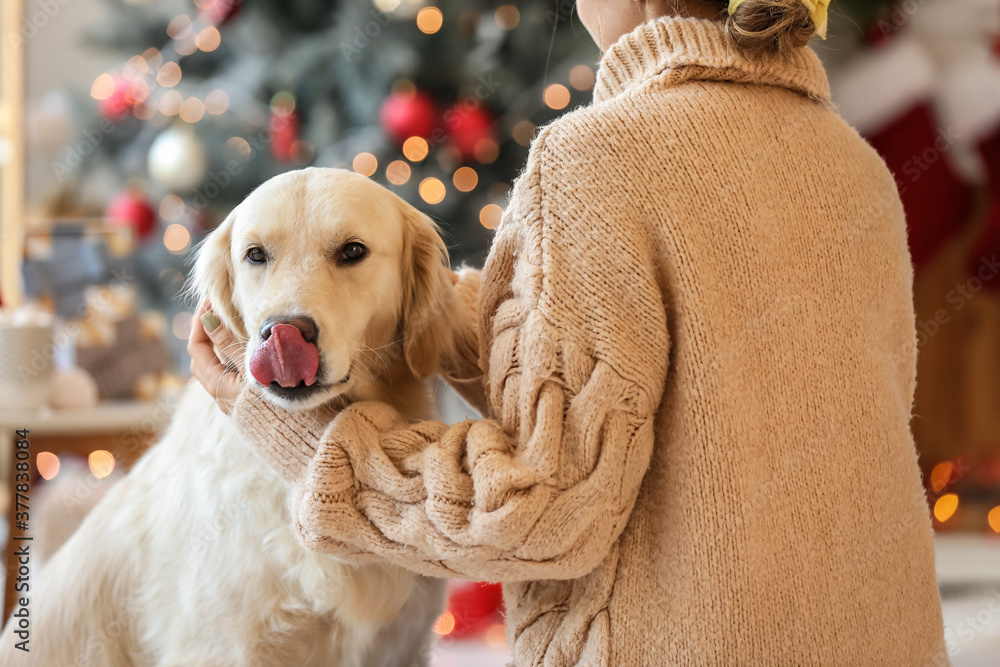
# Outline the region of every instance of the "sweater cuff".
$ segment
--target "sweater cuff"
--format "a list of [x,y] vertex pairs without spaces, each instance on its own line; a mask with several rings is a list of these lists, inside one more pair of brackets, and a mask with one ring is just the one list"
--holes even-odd
[[243,389],[230,414],[241,434],[261,457],[287,482],[298,482],[304,475],[305,469],[315,454],[318,443],[326,426],[333,417],[331,412],[324,410],[291,411],[273,405],[255,388]]

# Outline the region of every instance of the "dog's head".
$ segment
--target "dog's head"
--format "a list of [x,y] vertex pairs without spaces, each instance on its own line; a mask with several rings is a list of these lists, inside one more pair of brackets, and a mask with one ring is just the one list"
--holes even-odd
[[433,222],[399,197],[366,178],[344,170],[315,168],[287,173],[271,179],[246,198],[206,240],[198,253],[193,283],[202,298],[208,297],[218,318],[244,341],[245,375],[263,385],[266,397],[285,407],[304,408],[320,405],[401,369],[421,379],[436,370],[443,345],[450,342],[449,314],[453,301],[447,250]]

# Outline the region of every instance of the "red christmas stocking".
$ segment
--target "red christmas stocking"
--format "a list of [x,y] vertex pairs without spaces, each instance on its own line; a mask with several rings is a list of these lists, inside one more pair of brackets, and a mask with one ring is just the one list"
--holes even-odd
[[929,58],[921,46],[913,40],[904,38],[880,48],[870,49],[833,80],[834,98],[846,120],[857,128],[885,160],[895,177],[906,213],[910,247],[914,266],[918,269],[932,259],[943,245],[969,222],[974,203],[972,190],[956,171],[948,155],[957,138],[937,120],[931,101],[937,75]]

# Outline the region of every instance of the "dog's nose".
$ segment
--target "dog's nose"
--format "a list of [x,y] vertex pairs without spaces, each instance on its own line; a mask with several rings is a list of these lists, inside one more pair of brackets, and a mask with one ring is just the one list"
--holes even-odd
[[270,337],[272,328],[276,325],[281,324],[287,324],[298,328],[301,332],[304,340],[309,343],[315,344],[318,336],[318,328],[315,322],[311,317],[305,316],[298,316],[294,317],[284,316],[276,316],[267,319],[263,324],[260,331],[261,340],[266,340]]

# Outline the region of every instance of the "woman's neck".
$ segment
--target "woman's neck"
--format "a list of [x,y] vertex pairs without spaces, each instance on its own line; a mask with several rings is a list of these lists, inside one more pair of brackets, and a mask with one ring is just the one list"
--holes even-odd
[[641,24],[665,16],[674,16],[684,18],[718,19],[723,12],[719,5],[706,0],[578,0],[578,8],[581,20],[602,50],[606,50],[622,36],[631,32]]

